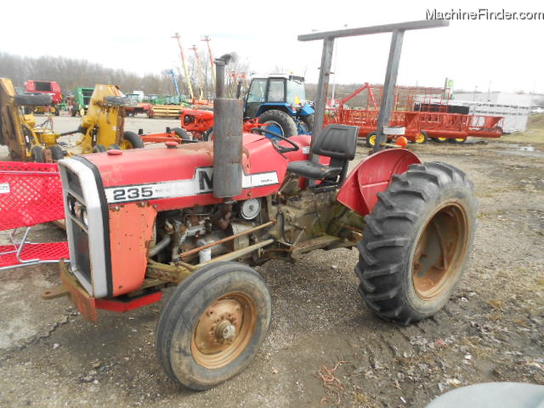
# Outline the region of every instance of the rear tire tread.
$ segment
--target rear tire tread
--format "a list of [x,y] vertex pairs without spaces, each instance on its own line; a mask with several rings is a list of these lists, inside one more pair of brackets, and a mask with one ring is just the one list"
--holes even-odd
[[[420,164],[412,165],[406,173],[393,178],[388,191],[378,193],[378,201],[372,213],[365,218],[364,239],[356,245],[361,256],[355,270],[360,283],[358,289],[367,305],[381,318],[404,325],[424,319],[430,315],[415,309],[408,303],[405,297],[404,279],[406,279],[406,267],[411,272],[411,265],[407,266],[407,258],[416,230],[423,221],[422,217],[428,209],[435,205],[435,201],[445,191],[463,191],[469,225],[469,249],[473,238],[477,203],[472,193],[472,183],[466,177],[465,173],[455,167],[442,163],[432,162],[424,165]],[[466,265],[466,259],[470,256],[468,251],[462,262],[461,271]]]

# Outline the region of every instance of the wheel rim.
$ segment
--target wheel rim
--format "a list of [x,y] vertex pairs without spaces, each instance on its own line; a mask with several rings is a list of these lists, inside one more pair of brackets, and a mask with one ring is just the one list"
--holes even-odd
[[124,141],[123,139],[120,146],[122,150],[132,149],[133,147],[132,143],[129,141],[125,139]]
[[455,138],[454,140],[458,143],[462,143],[467,139],[461,138]]
[[412,278],[413,286],[417,295],[424,300],[429,300],[441,295],[455,284],[457,275],[461,265],[466,256],[468,236],[468,217],[463,209],[458,203],[452,202],[442,206],[431,216],[419,236],[412,263]]
[[[285,136],[284,132],[282,127],[278,122],[269,120],[271,121],[265,121],[266,128],[271,131],[279,134],[283,136]],[[278,138],[270,134],[265,133],[265,136],[269,138],[277,139]]]
[[375,146],[376,142],[376,140],[377,136],[375,135],[371,135],[369,138],[369,143],[371,146]]
[[423,133],[419,133],[416,137],[415,141],[416,143],[421,144],[425,142],[425,135]]
[[191,347],[194,360],[200,365],[209,369],[216,369],[228,365],[241,355],[251,340],[255,332],[257,320],[257,315],[255,302],[243,293],[237,292],[223,296],[212,303],[201,316],[195,329],[192,340]]
[[445,137],[438,137],[437,140],[441,142],[443,142],[447,141],[447,138]]

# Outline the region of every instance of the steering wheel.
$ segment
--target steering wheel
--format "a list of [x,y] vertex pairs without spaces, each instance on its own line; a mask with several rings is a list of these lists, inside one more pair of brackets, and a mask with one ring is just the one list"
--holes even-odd
[[267,133],[273,136],[285,141],[293,147],[284,147],[277,144],[273,139],[271,141],[273,145],[279,153],[285,153],[300,150],[299,146],[291,140],[280,134],[262,127],[258,127],[251,130],[254,132],[260,133],[262,134]]

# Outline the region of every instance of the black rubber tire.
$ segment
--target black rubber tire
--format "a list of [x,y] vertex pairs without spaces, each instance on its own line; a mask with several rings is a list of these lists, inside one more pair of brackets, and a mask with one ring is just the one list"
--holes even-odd
[[51,156],[54,162],[62,159],[65,157],[65,151],[58,145],[54,145],[48,148],[51,152]]
[[444,143],[448,142],[449,139],[443,140],[441,140],[437,137],[432,137],[431,140],[436,143]]
[[192,140],[192,137],[185,129],[176,127],[170,130],[173,132],[179,137],[183,140]]
[[259,116],[259,123],[265,123],[269,121],[273,121],[277,123],[282,129],[284,136],[288,138],[297,135],[297,127],[295,122],[293,118],[286,113],[282,111],[274,109],[266,111]]
[[134,132],[130,131],[125,131],[123,134],[123,139],[129,142],[132,146],[132,148],[142,148],[144,147],[144,143],[141,137],[141,136]]
[[377,136],[377,134],[376,132],[372,132],[368,134],[367,135],[365,139],[365,145],[370,148],[373,148],[374,146],[375,145],[370,142],[372,136]]
[[[392,182],[387,191],[378,194],[379,199],[372,213],[365,218],[364,239],[357,245],[360,253],[360,258],[355,270],[360,281],[359,290],[366,303],[379,317],[405,325],[430,317],[440,310],[447,302],[460,279],[468,261],[474,237],[477,208],[477,202],[473,194],[473,186],[461,170],[442,162],[411,165],[406,173],[394,176]],[[464,239],[457,239],[459,247],[445,245],[448,249],[452,248],[457,257],[451,261],[451,274],[439,284],[439,290],[436,295],[427,299],[418,295],[413,280],[413,256],[424,227],[428,226],[439,227],[435,223],[437,210],[454,202],[464,214],[462,223],[453,218],[452,224],[456,226],[466,225]],[[431,253],[429,257],[436,266],[437,258]],[[446,213],[442,219],[448,221],[450,214]],[[427,235],[427,242],[431,241]]]
[[111,106],[116,106],[121,107],[128,106],[132,103],[129,97],[125,96],[119,96],[112,95],[108,96],[105,96],[104,99],[105,103]]
[[464,144],[466,142],[467,138],[461,139],[463,140],[457,140],[461,138],[459,138],[457,139],[450,139],[451,142],[455,144]]
[[202,137],[202,141],[211,141],[213,138],[213,127],[207,130],[208,131],[203,132]]
[[45,163],[45,155],[43,147],[39,146],[33,146],[31,149],[31,157],[33,162]]
[[314,123],[315,121],[314,114],[310,114],[312,115],[305,116],[300,118],[300,119],[306,126],[310,133],[314,132],[313,131]]
[[101,144],[98,144],[94,146],[93,151],[94,153],[101,152],[106,152],[107,150],[105,146]]
[[[204,267],[185,280],[176,288],[163,309],[156,330],[156,342],[157,356],[168,376],[177,383],[194,390],[205,390],[223,382],[240,373],[253,359],[266,335],[271,320],[271,303],[270,294],[266,285],[259,274],[247,265],[235,262],[219,262]],[[202,314],[218,298],[232,292],[242,292],[255,302],[257,314],[255,329],[249,343],[235,360],[220,368],[210,369],[198,364],[193,357],[191,344],[196,326]]]
[[52,99],[51,95],[44,94],[42,95],[15,95],[15,103],[20,106],[48,106],[52,105]]

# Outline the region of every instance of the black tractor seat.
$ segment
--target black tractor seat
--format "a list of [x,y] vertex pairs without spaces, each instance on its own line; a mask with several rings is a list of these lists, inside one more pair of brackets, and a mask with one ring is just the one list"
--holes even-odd
[[311,153],[318,155],[327,156],[331,158],[330,165],[326,165],[309,161],[295,161],[288,164],[288,171],[294,174],[314,180],[322,180],[323,182],[318,186],[327,186],[338,185],[342,183],[347,172],[348,164],[355,156],[358,131],[358,127],[354,126],[340,125],[330,125],[323,129],[316,139],[311,149]]

